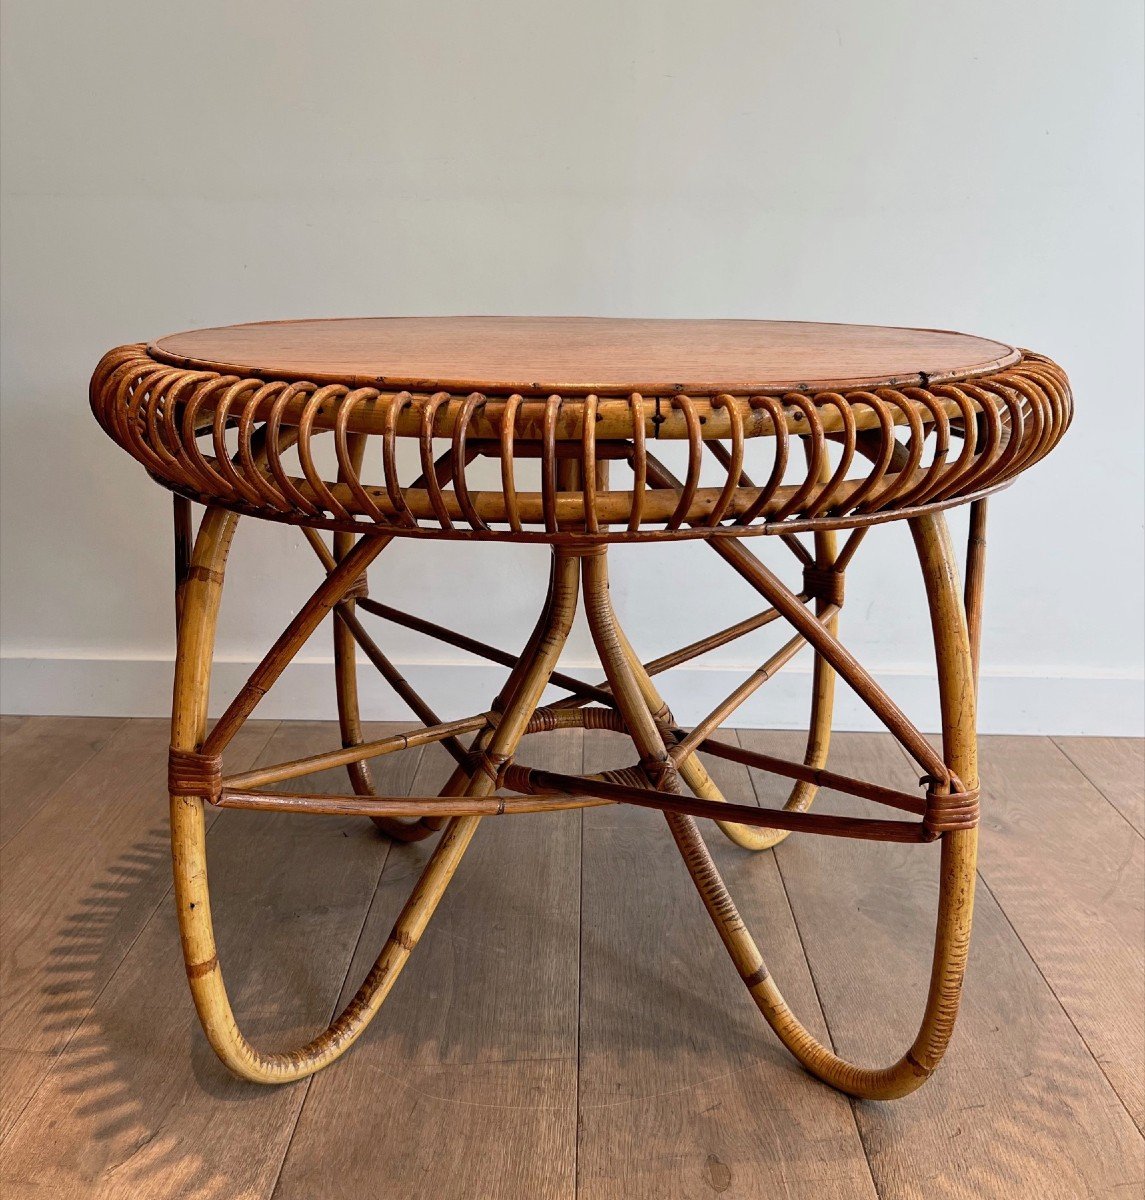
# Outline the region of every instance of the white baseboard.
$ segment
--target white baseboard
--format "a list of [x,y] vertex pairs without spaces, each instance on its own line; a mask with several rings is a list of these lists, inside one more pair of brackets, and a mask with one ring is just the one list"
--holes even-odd
[[[1139,674],[1074,674],[991,671],[982,677],[979,722],[982,733],[1130,736],[1145,735],[1145,679]],[[168,658],[10,657],[0,659],[0,711],[18,714],[136,716],[166,716],[169,712],[173,663]],[[484,663],[405,662],[396,665],[444,718],[449,719],[484,710],[505,676],[504,669]],[[329,659],[296,660],[257,708],[254,716],[276,719],[331,719],[336,715]],[[746,702],[729,724],[742,727],[805,728],[810,667],[793,663]],[[687,726],[704,717],[751,669],[721,666],[685,666],[664,677],[663,690],[678,720]],[[927,671],[896,668],[873,673],[919,727],[934,730],[939,724],[933,675]],[[373,720],[407,720],[409,713],[367,664],[360,669],[363,717]],[[246,679],[255,663],[223,660],[215,663],[210,711],[215,716]],[[864,731],[881,728],[873,714],[845,687],[839,687],[835,728]],[[599,677],[599,667],[575,663],[561,666],[590,681]]]

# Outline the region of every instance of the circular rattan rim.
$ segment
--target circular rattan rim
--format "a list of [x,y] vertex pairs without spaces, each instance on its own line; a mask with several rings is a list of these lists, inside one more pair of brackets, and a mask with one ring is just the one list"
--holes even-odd
[[[1073,397],[1065,373],[1046,357],[1025,351],[1013,366],[971,379],[896,388],[755,395],[581,397],[392,392],[188,370],[157,361],[139,343],[109,351],[93,373],[91,408],[105,431],[166,487],[193,498],[260,517],[336,530],[377,530],[401,536],[593,542],[755,534],[876,523],[962,503],[1004,486],[1055,447],[1072,419]],[[500,462],[500,489],[473,490],[466,477],[466,465],[480,455]],[[686,443],[687,465],[679,480],[651,452],[657,441]],[[751,439],[766,439],[771,453],[763,483],[745,474],[745,452]],[[418,480],[400,478],[398,448],[402,440],[416,441],[422,474]],[[541,488],[521,491],[516,466],[529,457],[540,459]],[[631,467],[634,481],[628,490],[607,490],[608,463],[616,459]],[[336,477],[324,477],[314,452],[323,437],[335,449]],[[562,489],[562,460],[579,462],[581,486]],[[363,454],[372,438],[380,450],[365,459],[380,470],[380,483],[363,479]],[[701,486],[701,468],[719,464],[720,484]],[[794,474],[798,450],[806,464],[805,476]]]

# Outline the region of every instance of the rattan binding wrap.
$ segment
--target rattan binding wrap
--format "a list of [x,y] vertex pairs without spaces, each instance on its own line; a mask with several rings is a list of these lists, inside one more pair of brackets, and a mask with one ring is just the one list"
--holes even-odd
[[[938,1066],[950,1041],[966,965],[973,909],[979,798],[975,721],[986,546],[986,496],[1051,451],[1070,424],[1073,402],[1066,376],[1045,357],[945,332],[758,323],[713,331],[705,321],[672,327],[678,376],[664,366],[660,324],[481,318],[416,320],[406,328],[406,354],[371,321],[276,324],[203,331],[111,351],[92,377],[91,405],[104,430],[174,493],[177,638],[169,776],[176,908],[190,988],[208,1040],[231,1071],[261,1084],[297,1081],[335,1061],[370,1025],[419,940],[482,819],[622,803],[659,810],[717,933],[764,1020],[808,1072],[852,1096],[885,1100],[913,1092]],[[212,924],[206,842],[208,806],[313,816],[364,817],[399,842],[438,839],[369,972],[329,1026],[295,1050],[261,1050],[242,1034],[227,991]],[[936,933],[926,1002],[913,1040],[893,1062],[869,1067],[844,1060],[816,1039],[787,1004],[706,845],[696,819],[711,823],[745,851],[766,851],[791,833],[939,846]],[[395,536],[549,542],[548,590],[529,637],[507,650],[371,597],[366,574]],[[924,734],[840,638],[846,571],[874,523],[904,518],[923,584],[936,668],[940,738]],[[645,664],[617,618],[609,582],[607,542],[701,537],[767,607]],[[211,666],[227,561],[240,513],[299,525],[323,576],[216,719],[208,722]],[[221,762],[229,744],[326,617],[332,616],[340,746],[230,774]],[[509,668],[486,711],[442,721],[363,624],[363,613]],[[752,695],[804,649],[814,654],[806,747],[801,759],[784,759],[715,736]],[[653,678],[773,623],[791,635],[689,729],[679,727]],[[919,770],[921,795],[828,768],[836,677],[868,708]],[[575,728],[622,733],[633,748],[631,764],[595,774],[560,774],[516,761],[523,735]],[[373,759],[435,744],[456,764],[438,796],[380,795],[369,773]],[[369,739],[363,726],[357,672],[361,652],[419,722],[413,729]],[[725,798],[701,755],[790,782],[782,808]],[[558,669],[580,603],[605,677],[592,682]],[[740,538],[772,532],[803,574],[798,592]],[[351,794],[283,790],[277,786],[337,767],[348,771]],[[964,576],[941,508],[970,501]],[[820,788],[864,801],[872,815],[809,811]],[[545,375],[508,373],[532,357],[541,334],[549,339]],[[387,378],[424,392],[379,391],[383,360]],[[172,341],[207,357],[170,357]],[[190,500],[207,506],[195,535]],[[568,694],[542,704],[550,683]],[[790,378],[825,381],[791,391]]]

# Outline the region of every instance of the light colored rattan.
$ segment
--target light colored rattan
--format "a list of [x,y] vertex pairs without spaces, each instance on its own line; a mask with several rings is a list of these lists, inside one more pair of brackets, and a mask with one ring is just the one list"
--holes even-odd
[[[890,379],[855,388],[697,394],[532,396],[488,385],[481,392],[386,392],[358,383],[255,377],[162,360],[138,344],[105,355],[92,380],[91,405],[103,428],[175,494],[177,654],[169,781],[176,902],[189,983],[207,1037],[224,1063],[244,1078],[269,1084],[301,1079],[333,1061],[364,1032],[406,963],[482,818],[622,802],[661,810],[711,919],[763,1017],[800,1062],[818,1078],[857,1097],[885,1099],[905,1095],[934,1073],[951,1037],[966,963],[972,913],[979,804],[974,725],[985,557],[986,497],[1049,452],[1068,428],[1073,402],[1064,373],[1043,356],[1000,349],[997,361],[937,378]],[[370,973],[342,1012],[308,1045],[286,1052],[261,1052],[241,1034],[228,998],[211,922],[205,836],[206,806],[371,818],[391,838],[439,840]],[[695,818],[711,820],[740,847],[759,852],[794,832],[916,844],[941,840],[939,906],[930,988],[917,1036],[899,1059],[883,1068],[856,1067],[820,1044],[787,1007],[703,842]],[[381,603],[370,594],[368,569],[395,537],[538,541],[552,548],[548,592],[536,626],[518,653]],[[839,639],[846,571],[872,525],[895,518],[908,521],[925,587],[935,648],[942,723],[940,748],[922,733]],[[761,612],[644,664],[616,619],[608,590],[608,543],[699,537],[766,602]],[[207,706],[216,622],[231,541],[241,513],[301,525],[324,577],[210,729]],[[227,775],[227,745],[325,617],[332,614],[341,745],[323,753]],[[487,711],[444,722],[390,661],[361,618],[364,612],[511,668]],[[815,654],[806,750],[801,763],[747,751],[714,735],[743,702],[804,648]],[[653,677],[777,621],[791,627],[788,639],[689,732],[678,725]],[[920,769],[919,791],[901,791],[827,769],[836,674],[868,705]],[[515,761],[521,736],[564,728],[607,729],[629,735],[637,757],[630,767],[582,777],[537,770]],[[436,742],[454,758],[455,769],[440,796],[378,796],[369,773],[372,758]],[[408,706],[421,726],[377,740],[364,741],[356,682],[360,650]],[[702,765],[699,750],[789,779],[793,788],[781,810],[727,801]],[[606,678],[589,682],[555,669],[581,596]],[[332,766],[347,768],[353,794],[315,795],[266,789]],[[799,591],[787,586],[744,541],[771,533],[803,569]],[[845,817],[808,812],[819,786],[843,792],[896,815]],[[965,581],[961,583],[942,508],[972,504]],[[465,471],[478,456],[498,463],[500,489],[470,490]],[[656,443],[684,446],[682,479],[661,460]],[[416,448],[420,478],[399,477],[403,442]],[[520,487],[518,464],[538,458],[540,486]],[[865,333],[852,328],[843,337],[854,360]],[[192,531],[191,500],[208,506],[196,535]],[[631,486],[614,490],[618,463],[631,468]],[[542,692],[552,683],[568,695],[542,707]],[[700,484],[705,464],[720,482]]]

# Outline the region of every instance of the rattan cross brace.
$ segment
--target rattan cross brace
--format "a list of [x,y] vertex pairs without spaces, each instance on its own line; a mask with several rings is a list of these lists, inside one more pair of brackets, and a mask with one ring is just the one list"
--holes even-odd
[[[212,1045],[230,1067],[253,1081],[280,1082],[308,1075],[340,1054],[364,1030],[415,945],[480,818],[623,802],[663,810],[703,898],[763,1015],[806,1067],[828,1082],[860,1096],[891,1097],[911,1090],[933,1070],[946,1045],[965,958],[977,807],[972,730],[964,698],[973,688],[971,647],[941,515],[916,518],[912,524],[923,563],[944,568],[927,575],[939,657],[946,751],[937,753],[847,653],[835,635],[838,593],[799,595],[784,587],[753,554],[734,555],[731,564],[764,593],[772,612],[799,621],[797,641],[817,649],[812,731],[805,763],[791,763],[704,737],[694,744],[673,722],[645,667],[636,659],[612,611],[602,548],[589,546],[554,549],[548,598],[537,627],[494,703],[487,712],[363,743],[349,700],[356,697],[354,654],[340,656],[338,678],[346,747],[228,777],[220,764],[227,743],[325,614],[334,613],[336,630],[360,627],[352,614],[364,567],[380,553],[387,539],[370,536],[319,557],[329,572],[206,737],[204,695],[197,683],[208,658],[235,515],[219,507],[207,511],[192,555],[180,572],[180,642],[171,780],[179,909],[191,988]],[[319,1038],[293,1053],[259,1052],[240,1035],[231,1012],[210,927],[202,803],[224,807],[370,817],[390,833],[408,839],[444,832],[374,968],[346,1009]],[[894,1067],[868,1071],[842,1062],[813,1040],[785,1006],[701,842],[695,818],[713,819],[740,844],[752,849],[771,845],[791,831],[908,842],[943,841],[943,896],[931,1004],[913,1048]],[[825,769],[831,675],[842,669],[921,765],[926,792],[916,796]],[[594,777],[567,776],[516,765],[512,760],[523,733],[575,727],[624,730],[641,755],[635,767]],[[441,797],[375,797],[365,772],[369,758],[470,734],[476,738]],[[794,779],[794,790],[785,810],[771,811],[723,799],[696,756],[697,749]],[[568,678],[570,700],[540,708],[581,591],[607,678],[603,686]],[[912,820],[819,815],[805,811],[821,785],[914,815]],[[261,791],[267,786],[332,766],[350,767],[358,795],[338,797]],[[492,795],[499,783],[518,794]],[[828,564],[819,578],[830,580],[836,572]]]
[[[206,331],[255,358],[268,339],[285,356],[324,338],[343,358],[317,359],[316,383],[278,369],[276,357],[258,370],[135,344],[109,353],[94,372],[90,400],[102,427],[174,493],[177,650],[169,777],[176,904],[189,985],[208,1040],[228,1068],[257,1083],[304,1079],[338,1057],[366,1030],[419,941],[482,818],[624,803],[660,810],[711,920],[765,1022],[811,1074],[851,1095],[881,1100],[911,1093],[937,1068],[952,1035],[969,947],[979,815],[975,712],[985,557],[986,498],[1056,446],[1072,418],[1072,397],[1064,373],[1044,356],[936,332],[819,327],[826,358],[848,364],[868,340],[947,357],[942,370],[904,369],[853,385],[829,368],[821,387],[787,383],[701,388],[609,385],[545,389],[473,380],[475,386],[419,385],[422,325],[414,321],[407,382],[394,387],[345,367],[357,345],[340,330]],[[237,1027],[212,928],[205,836],[208,806],[368,818],[393,839],[438,840],[374,964],[345,1008],[310,1043],[288,1052],[255,1048]],[[709,820],[745,851],[767,850],[792,832],[939,845],[940,889],[929,991],[916,1036],[898,1059],[882,1068],[852,1065],[818,1042],[789,1009],[707,850],[696,819]],[[551,548],[547,597],[522,650],[505,649],[401,610],[370,593],[368,570],[396,537],[538,542]],[[871,527],[895,519],[908,523],[926,593],[937,671],[942,740],[927,738],[839,639],[846,573]],[[699,537],[761,597],[758,613],[643,664],[617,620],[608,589],[608,544]],[[316,587],[212,726],[206,718],[216,625],[232,537],[242,514],[300,525],[323,573]],[[325,618],[331,618],[341,746],[303,758],[226,775],[226,747]],[[483,713],[443,721],[387,656],[361,615],[402,626],[510,669],[502,688]],[[792,762],[729,744],[715,735],[740,705],[803,651],[814,660],[804,761]],[[653,677],[778,622],[791,627],[787,639],[690,730],[678,726]],[[919,767],[920,791],[910,793],[827,769],[836,676],[850,685]],[[569,728],[623,732],[635,749],[632,766],[584,777],[534,769],[516,760],[522,736]],[[456,765],[439,797],[377,796],[369,761],[426,744],[441,744]],[[364,741],[358,698],[358,653],[364,654],[421,724],[403,733]],[[781,811],[727,801],[704,768],[700,751],[793,781]],[[558,661],[581,599],[605,678],[589,681],[558,671]],[[746,348],[741,380],[758,367],[757,340],[798,361],[804,326],[720,330]],[[265,790],[331,767],[346,768],[352,792],[341,797]],[[843,816],[808,812],[821,786],[902,816]],[[802,584],[795,591],[745,541],[766,534],[794,555]],[[969,502],[971,527],[962,583],[942,509]],[[480,358],[497,322],[481,319],[475,343],[464,320],[448,353]],[[561,356],[569,321],[528,327],[554,339],[555,370],[573,370]],[[469,469],[480,458],[495,463],[500,487],[472,489]],[[649,448],[655,442],[682,444],[682,478]],[[660,352],[676,344],[638,322],[634,363],[645,338]],[[402,441],[416,451],[420,474],[408,480]],[[629,488],[614,488],[611,469],[631,473]],[[696,372],[724,369],[697,351]],[[526,484],[520,466],[531,461],[540,481]],[[761,473],[747,451],[767,445]],[[541,705],[550,683],[568,695]],[[206,505],[196,534],[191,501]],[[710,330],[689,326],[701,347]]]

